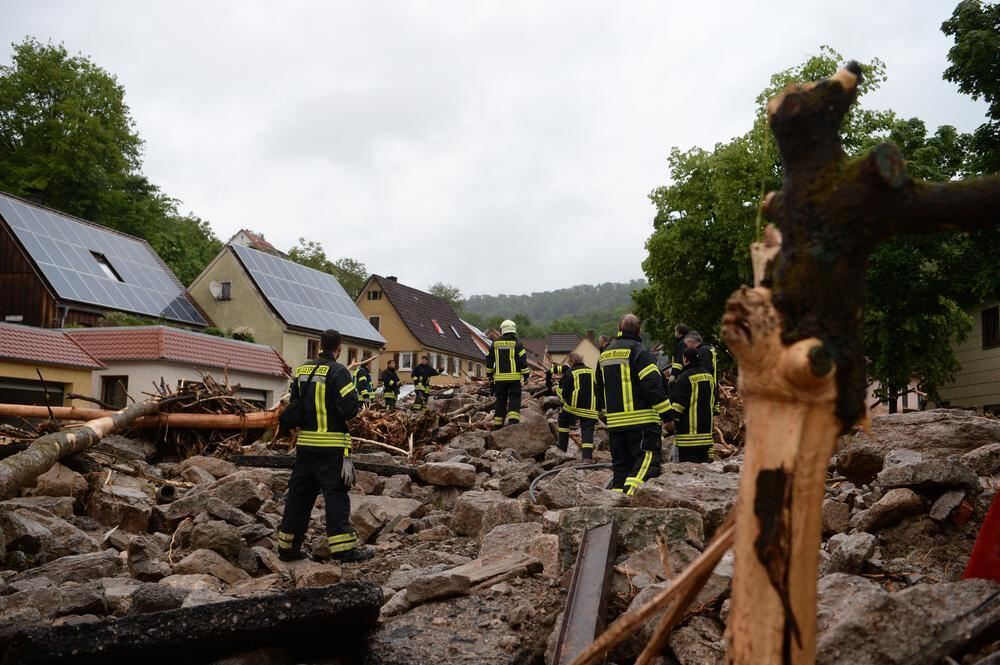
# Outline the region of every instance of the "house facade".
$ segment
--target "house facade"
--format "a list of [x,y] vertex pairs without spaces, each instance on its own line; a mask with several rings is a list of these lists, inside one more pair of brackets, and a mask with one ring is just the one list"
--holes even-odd
[[550,333],[546,339],[546,356],[553,364],[564,364],[569,353],[576,353],[580,355],[585,365],[592,368],[596,368],[600,352],[593,338],[593,331],[586,336],[581,336],[575,333]]
[[87,402],[70,398],[70,394],[90,395],[93,371],[104,368],[101,362],[88,353],[71,339],[58,330],[49,330],[21,325],[0,323],[0,403],[32,405],[45,405],[47,393],[49,406],[94,406]]
[[940,389],[938,406],[975,409],[978,413],[990,413],[1000,416],[1000,301],[994,300],[968,310],[973,319],[973,327],[965,341],[959,344],[952,345],[961,367],[950,384]]
[[447,302],[430,294],[399,283],[396,278],[372,275],[358,296],[356,303],[371,325],[382,333],[387,342],[379,361],[382,367],[390,359],[396,360],[398,371],[403,382],[411,381],[411,371],[423,355],[427,355],[432,366],[444,370],[445,374],[432,379],[432,385],[463,384],[485,376],[485,353],[475,342],[474,335]]
[[[227,244],[189,287],[190,294],[219,327],[230,330],[245,327],[252,329],[255,341],[273,347],[292,368],[318,355],[320,334],[330,328],[338,330],[344,337],[339,362],[346,364],[378,354],[386,339],[372,326],[333,276],[246,246]],[[377,359],[369,367],[375,375],[379,369]]]
[[129,398],[140,401],[143,392],[152,392],[157,385],[162,385],[175,390],[185,383],[199,383],[208,375],[219,383],[237,387],[235,396],[266,408],[273,406],[280,400],[289,385],[289,369],[275,350],[269,346],[245,342],[163,326],[136,326],[64,330],[65,335],[103,365],[92,372],[87,392],[116,408],[124,407]]
[[182,284],[145,240],[124,234],[0,192],[0,321],[49,328],[98,325],[102,318],[113,312],[165,321],[199,331],[210,323],[188,296]]

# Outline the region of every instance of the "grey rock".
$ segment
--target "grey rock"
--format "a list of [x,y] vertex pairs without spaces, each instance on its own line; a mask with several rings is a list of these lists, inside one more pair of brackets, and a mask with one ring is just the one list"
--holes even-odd
[[525,521],[524,511],[521,503],[514,499],[508,498],[497,492],[474,491],[465,492],[457,500],[449,526],[452,530],[461,535],[482,537],[497,525]]
[[32,555],[35,563],[45,563],[70,555],[96,552],[99,548],[98,544],[88,535],[66,520],[42,508],[24,508],[14,507],[9,504],[0,508],[0,532],[7,551],[19,550]]
[[419,577],[410,582],[406,588],[406,599],[412,607],[431,600],[468,594],[470,589],[470,578],[464,575],[451,573],[447,571]]
[[187,556],[174,566],[174,573],[181,575],[194,575],[203,574],[210,575],[231,584],[235,584],[249,580],[250,576],[246,572],[232,564],[217,553],[208,549],[198,549]]
[[272,497],[271,489],[260,474],[252,470],[237,472],[202,488],[196,488],[166,506],[157,506],[162,510],[164,519],[171,524],[175,524],[185,518],[194,516],[207,509],[208,500],[213,497],[251,514],[256,513],[263,503]]
[[542,535],[542,525],[534,522],[525,522],[510,524],[499,524],[483,536],[479,552],[479,558],[484,559],[498,558],[515,551],[524,551],[530,541],[537,536]]
[[548,508],[553,509],[558,509],[582,506],[593,506],[614,507],[628,505],[630,499],[622,493],[606,490],[585,481],[586,472],[572,467],[564,469],[553,476],[543,479],[537,486],[538,501]]
[[572,566],[585,530],[614,521],[617,529],[617,551],[619,556],[637,552],[655,542],[656,534],[661,527],[664,531],[668,541],[704,541],[704,529],[702,517],[692,510],[681,508],[660,509],[650,508],[614,508],[584,507],[561,510],[560,517],[560,561],[563,569]]
[[869,532],[897,524],[905,518],[922,512],[924,508],[923,499],[909,488],[896,488],[888,491],[868,509],[855,514],[850,522],[851,527],[864,531]]
[[145,440],[135,440],[119,435],[114,434],[103,437],[95,446],[95,450],[112,454],[117,457],[148,462],[154,458],[157,452],[155,444]]
[[528,490],[530,486],[531,480],[526,472],[520,471],[513,471],[500,478],[498,482],[498,488],[501,494],[510,497],[515,497]]
[[103,587],[99,581],[80,583],[69,583],[62,585],[59,589],[61,597],[58,615],[64,615],[93,614],[104,615],[108,613],[108,609]]
[[[194,573],[190,574],[174,574],[162,579],[159,583],[162,586],[181,591],[186,595],[191,592],[199,590],[206,590],[217,592],[221,590],[223,583],[220,579],[213,575],[205,573]],[[252,582],[252,578],[248,579],[236,586],[240,586]]]
[[88,488],[87,482],[83,475],[74,471],[56,462],[48,471],[37,477],[34,486],[26,489],[25,493],[30,496],[37,495],[55,497],[67,497],[82,498]]
[[241,527],[250,525],[256,522],[255,518],[251,515],[215,497],[210,497],[207,501],[205,507],[208,514],[237,527]]
[[474,457],[479,457],[486,450],[489,433],[482,431],[474,431],[460,435],[452,440],[449,444],[450,447],[463,450],[468,454]]
[[122,572],[124,567],[123,562],[114,550],[106,550],[99,552],[68,556],[62,557],[44,565],[15,575],[11,580],[13,582],[40,577],[46,577],[57,585],[69,581],[82,581],[107,577],[112,577]]
[[128,546],[127,553],[127,564],[130,574],[139,581],[154,582],[171,574],[170,564],[163,560],[163,553],[158,544],[151,538],[141,535],[132,539]]
[[900,487],[907,487],[920,491],[931,491],[961,487],[970,490],[979,490],[979,481],[977,475],[970,469],[959,462],[948,460],[926,460],[883,469],[878,475],[877,481],[882,488],[888,489]]
[[191,592],[185,597],[181,607],[185,608],[230,601],[235,599],[229,596],[224,595],[208,590],[200,589]]
[[469,488],[475,485],[476,477],[476,468],[470,464],[455,462],[432,462],[423,464],[417,467],[417,473],[423,481],[433,485],[448,487],[460,487]]
[[932,505],[929,515],[932,519],[938,522],[944,522],[949,518],[955,509],[957,509],[965,498],[966,492],[963,490],[952,490],[943,493]]
[[725,659],[726,648],[723,638],[723,628],[717,621],[709,617],[699,615],[694,617],[684,626],[674,631],[668,640],[668,644],[675,657],[680,665],[717,665],[723,663]]
[[62,593],[58,588],[52,587],[43,588],[20,591],[0,598],[0,621],[11,615],[30,609],[35,609],[42,618],[51,619],[58,616],[62,600]]
[[821,634],[831,626],[847,618],[860,605],[868,603],[873,599],[887,595],[883,588],[870,579],[860,576],[841,573],[833,573],[821,577],[818,582],[817,621],[817,632]]
[[491,433],[489,439],[490,447],[498,449],[512,449],[523,457],[534,457],[543,455],[547,449],[555,443],[555,438],[547,420],[543,414],[533,409],[525,409],[521,412],[522,418],[520,423],[506,426]]
[[711,537],[735,503],[739,480],[738,474],[724,473],[715,470],[704,464],[676,463],[663,465],[661,474],[638,487],[631,505],[638,507],[663,508],[686,508],[695,511],[704,518],[706,537]]
[[30,496],[32,497],[17,497],[0,502],[0,512],[21,508],[32,510],[43,510],[63,519],[69,519],[73,517],[75,500],[71,497]]
[[848,535],[844,534],[837,534],[828,541],[828,549],[830,557],[826,562],[823,574],[838,573],[860,573],[865,563],[874,553],[876,545],[876,537],[869,533],[859,532]]
[[186,459],[181,462],[180,467],[182,470],[190,468],[199,468],[209,473],[215,478],[222,478],[235,473],[240,469],[231,462],[217,458],[204,456],[194,456]]
[[904,466],[918,462],[923,461],[923,455],[919,452],[904,448],[899,449],[894,449],[888,452],[884,457],[883,468],[887,469],[900,466]]
[[447,570],[451,567],[449,564],[437,564],[432,566],[420,568],[399,569],[392,573],[385,584],[387,588],[398,591],[405,588],[414,580],[418,578]]
[[961,463],[969,467],[980,476],[988,476],[1000,474],[1000,443],[992,443],[970,451],[960,458]]
[[134,533],[140,533],[147,530],[153,508],[153,499],[143,491],[133,487],[114,485],[102,487],[92,495],[87,505],[87,514],[101,524],[107,526],[117,526],[123,530]]
[[183,469],[180,474],[182,479],[196,486],[204,486],[211,485],[217,478],[206,470],[199,467],[189,467]]
[[251,544],[274,533],[274,529],[264,524],[257,523],[239,527],[238,531],[241,538]]
[[138,586],[131,595],[128,611],[129,615],[143,614],[179,608],[188,594],[185,590],[160,584],[145,583]]
[[846,532],[850,525],[850,508],[846,503],[832,499],[825,499],[822,505],[822,511],[823,531],[824,535],[829,535]]
[[220,520],[211,520],[195,525],[191,533],[190,540],[191,547],[195,549],[208,549],[216,552],[228,560],[235,561],[239,554],[241,541],[239,530],[235,526]]

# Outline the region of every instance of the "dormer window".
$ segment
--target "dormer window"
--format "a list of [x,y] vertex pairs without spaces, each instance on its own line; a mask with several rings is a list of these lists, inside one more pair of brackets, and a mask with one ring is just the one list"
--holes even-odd
[[111,265],[105,255],[100,253],[91,251],[92,255],[106,276],[110,279],[120,282],[124,281]]
[[441,325],[439,324],[437,320],[432,319],[432,323],[435,329],[439,335],[443,335],[445,334],[443,329]]
[[451,324],[450,328],[456,338],[461,338],[459,333],[457,329],[452,325]]

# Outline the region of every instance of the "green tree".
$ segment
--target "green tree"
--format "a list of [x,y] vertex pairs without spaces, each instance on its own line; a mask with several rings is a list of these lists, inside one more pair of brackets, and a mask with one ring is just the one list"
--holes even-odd
[[364,264],[354,259],[343,257],[333,261],[329,260],[322,245],[316,241],[299,238],[299,244],[288,251],[288,255],[291,260],[311,268],[333,275],[345,290],[349,296],[355,299],[370,276]]
[[457,311],[462,308],[463,296],[459,288],[439,281],[431,285],[427,292],[446,301]]
[[953,37],[955,41],[947,56],[951,65],[944,71],[944,78],[958,85],[961,92],[986,101],[988,120],[975,131],[973,141],[977,155],[973,168],[977,173],[991,173],[1000,172],[1000,4],[990,3],[985,4],[979,0],[964,0],[957,5],[950,18],[941,25],[944,34]]
[[13,46],[12,64],[0,66],[0,189],[18,195],[34,197],[53,208],[148,240],[184,284],[190,283],[222,246],[207,224],[196,218],[178,214],[178,202],[166,195],[140,172],[142,143],[124,98],[124,90],[115,77],[83,56],[70,56],[63,45],[44,44],[30,37]]

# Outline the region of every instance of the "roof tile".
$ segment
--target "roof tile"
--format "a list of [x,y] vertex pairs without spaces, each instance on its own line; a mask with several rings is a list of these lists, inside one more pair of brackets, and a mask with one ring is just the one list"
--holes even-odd
[[0,323],[0,358],[22,362],[64,367],[76,367],[94,369],[101,369],[103,365],[63,332],[10,324]]

